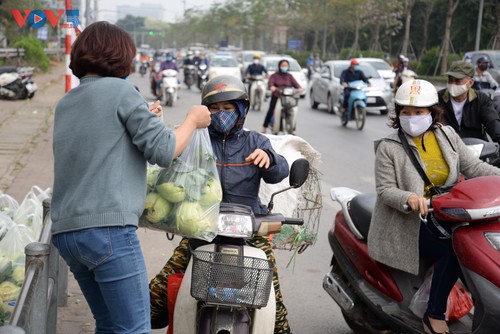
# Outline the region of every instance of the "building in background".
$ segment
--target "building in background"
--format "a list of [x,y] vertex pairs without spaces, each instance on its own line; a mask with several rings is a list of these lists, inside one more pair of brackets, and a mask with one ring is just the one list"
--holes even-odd
[[122,19],[126,17],[126,15],[131,15],[137,17],[146,17],[153,18],[159,20],[163,20],[164,12],[164,7],[160,4],[142,3],[138,6],[120,5],[116,7],[117,11],[117,19]]

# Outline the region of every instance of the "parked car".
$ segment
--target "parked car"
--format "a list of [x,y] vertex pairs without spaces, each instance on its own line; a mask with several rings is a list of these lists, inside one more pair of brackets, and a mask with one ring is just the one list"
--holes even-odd
[[244,74],[248,66],[252,64],[254,55],[258,54],[261,58],[265,55],[265,51],[255,50],[246,50],[239,52],[237,55],[237,59],[240,66],[242,77],[244,77]]
[[208,75],[209,79],[216,76],[225,75],[231,75],[236,77],[241,80],[241,75],[240,68],[238,64],[236,59],[232,56],[219,55],[215,55],[210,59],[209,66],[209,73]]
[[489,67],[488,71],[497,82],[500,83],[500,50],[481,50],[479,51],[474,51],[466,52],[464,56],[463,60],[472,62],[472,64],[476,65],[477,59],[482,56],[486,56],[490,61]]
[[[289,64],[289,72],[295,79],[298,83],[304,90],[300,97],[303,98],[305,97],[308,85],[307,75],[301,67],[297,60],[289,56],[275,55],[267,55],[262,58],[262,63],[266,68],[270,77],[278,68],[278,64],[280,60],[284,59],[288,60]],[[271,95],[269,88],[265,96],[269,97]],[[267,81],[266,84],[267,87]]]
[[387,82],[388,82],[391,87],[394,83],[395,76],[395,72],[393,71],[393,67],[387,62],[383,59],[377,58],[355,58],[361,63],[367,63],[373,66],[377,71],[382,78]]
[[[334,60],[325,62],[321,71],[313,76],[309,91],[310,104],[313,109],[317,109],[319,104],[326,104],[328,111],[332,113],[340,111],[340,97],[343,92],[343,88],[340,84],[340,76],[343,70],[349,67],[351,61],[347,60]],[[388,82],[383,79],[372,65],[368,63],[360,63],[360,68],[369,80],[371,86],[364,89],[367,96],[367,111],[377,111],[384,115],[393,109],[394,101],[392,90]]]

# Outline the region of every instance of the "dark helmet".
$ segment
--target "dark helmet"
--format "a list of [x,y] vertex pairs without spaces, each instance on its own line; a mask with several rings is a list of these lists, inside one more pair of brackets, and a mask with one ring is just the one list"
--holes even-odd
[[222,76],[217,76],[209,80],[203,88],[201,96],[202,96],[201,104],[207,106],[207,107],[212,104],[224,101],[242,101],[244,106],[244,110],[240,110],[240,119],[243,120],[248,112],[249,106],[249,97],[245,86],[239,78],[229,75],[220,75]]
[[477,63],[489,63],[489,61],[488,57],[484,56],[482,56],[477,59]]

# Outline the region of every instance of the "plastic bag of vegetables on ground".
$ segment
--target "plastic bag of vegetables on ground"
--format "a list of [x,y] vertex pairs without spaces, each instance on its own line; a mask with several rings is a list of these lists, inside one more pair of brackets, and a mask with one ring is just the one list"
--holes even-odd
[[42,204],[43,200],[50,197],[50,188],[44,190],[34,185],[19,206],[15,199],[6,194],[0,192],[0,326],[8,323],[25,279],[25,247],[30,243],[39,240],[43,216],[43,208]]
[[140,220],[140,226],[155,230],[159,230],[188,237],[211,241],[216,236],[220,203],[222,199],[222,190],[216,167],[216,158],[213,152],[207,129],[196,129],[190,142],[180,156],[173,161],[169,168],[161,168],[157,166],[149,166],[147,176],[147,192],[145,208]]

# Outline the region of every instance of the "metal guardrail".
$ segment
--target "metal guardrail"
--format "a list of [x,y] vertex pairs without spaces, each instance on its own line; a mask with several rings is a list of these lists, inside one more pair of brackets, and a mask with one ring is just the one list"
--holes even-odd
[[24,48],[0,48],[0,58],[20,58],[24,57],[25,53],[25,52]]
[[[21,58],[25,56],[25,49],[23,48],[0,48],[0,59],[8,59]],[[53,56],[55,55],[60,57],[64,55],[65,53],[65,49],[63,48],[45,48],[44,50],[45,54],[50,55],[48,56]]]
[[57,307],[67,305],[67,277],[68,269],[66,264],[60,257],[58,252],[51,242],[51,230],[52,222],[50,218],[50,201],[46,199],[43,203],[43,226],[39,241],[28,244],[25,249],[26,259],[25,279],[23,284],[8,326],[0,326],[0,334],[49,334],[56,333],[57,323]]

